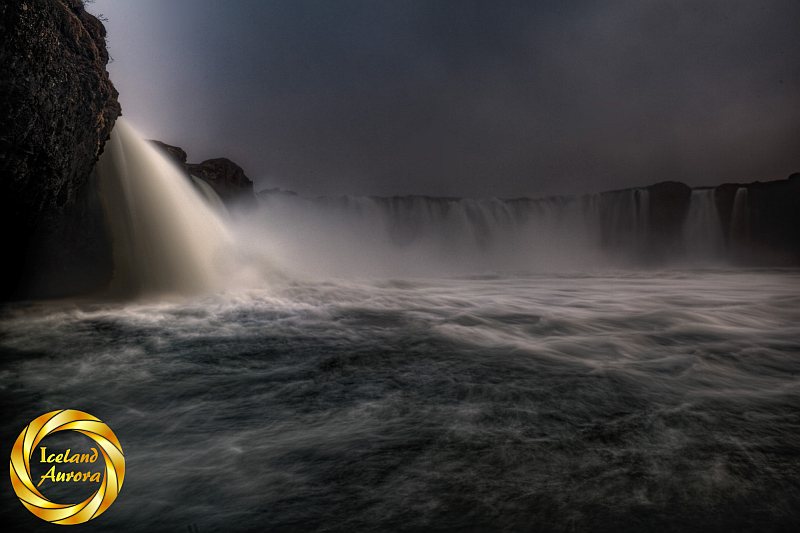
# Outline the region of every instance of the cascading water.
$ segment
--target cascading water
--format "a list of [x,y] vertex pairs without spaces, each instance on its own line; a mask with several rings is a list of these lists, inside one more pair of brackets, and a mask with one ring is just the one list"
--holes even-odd
[[590,224],[596,224],[600,230],[600,243],[604,248],[624,256],[639,256],[648,246],[649,200],[649,192],[644,189],[630,189],[600,195],[596,212],[597,219],[586,221]]
[[175,166],[146,141],[123,119],[118,119],[97,166],[101,194],[109,223],[113,242],[114,268],[111,290],[115,294],[192,293],[214,290],[220,286],[222,260],[231,240],[224,224],[187,179]]
[[635,216],[635,221],[634,225],[636,234],[637,248],[642,249],[649,245],[650,194],[647,189],[637,189],[635,192],[636,201]]
[[[555,271],[648,264],[649,254],[659,244],[651,242],[650,192],[646,189],[632,189],[577,197],[557,197],[538,199],[469,199],[420,197],[332,197],[304,198],[296,195],[276,193],[262,195],[262,219],[250,225],[268,233],[276,240],[273,255],[282,257],[293,271],[308,270],[346,275],[356,273],[403,275],[497,271]],[[706,263],[719,260],[724,253],[721,225],[712,189],[694,191],[683,229],[683,246],[678,245],[668,259],[677,263]]]
[[[573,270],[603,266],[613,252],[617,261],[632,260],[646,246],[648,215],[645,191],[624,191],[619,194],[535,199],[471,199],[416,197],[369,197],[307,198],[283,194],[262,195],[262,220],[250,226],[266,229],[272,238],[277,239],[274,256],[286,258],[290,269],[342,274],[357,272],[379,275],[418,275],[491,271],[546,271]],[[625,256],[618,253],[623,248],[631,253]]]
[[208,205],[209,205],[218,213],[227,215],[228,211],[223,201],[210,185],[202,179],[192,175],[190,177],[193,183],[200,193]]
[[689,211],[684,226],[683,238],[688,256],[694,258],[704,260],[712,260],[720,257],[724,249],[724,238],[716,202],[714,189],[700,189],[692,191]]
[[730,238],[732,243],[745,243],[749,238],[749,220],[748,197],[748,189],[744,187],[739,187],[736,192],[734,199],[733,207],[731,216],[730,231]]

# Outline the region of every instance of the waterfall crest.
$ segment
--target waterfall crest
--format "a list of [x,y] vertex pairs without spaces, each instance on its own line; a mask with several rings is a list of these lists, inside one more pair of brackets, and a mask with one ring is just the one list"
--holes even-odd
[[97,164],[100,191],[113,239],[114,271],[111,287],[112,294],[135,295],[159,293],[179,293],[190,294],[218,289],[221,285],[221,262],[232,240],[223,222],[208,205],[183,173],[138,134],[124,119],[119,118]]

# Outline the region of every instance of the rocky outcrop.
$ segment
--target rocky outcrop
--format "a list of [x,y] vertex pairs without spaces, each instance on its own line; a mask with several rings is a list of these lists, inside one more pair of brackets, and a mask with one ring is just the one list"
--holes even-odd
[[[108,76],[106,65],[109,59],[105,41],[106,30],[98,19],[86,12],[80,0],[17,0],[0,4],[0,203],[0,221],[4,232],[5,256],[13,259],[3,265],[12,270],[4,276],[0,290],[4,298],[35,289],[29,272],[36,271],[44,278],[54,280],[70,269],[81,270],[80,263],[98,263],[106,252],[86,242],[87,237],[94,242],[102,239],[102,221],[93,210],[97,207],[90,183],[90,174],[120,111],[116,91]],[[48,268],[56,272],[52,275],[43,274]]]
[[187,162],[187,154],[181,147],[173,146],[157,140],[150,140],[149,142],[156,146],[159,149],[182,166],[185,166]]
[[187,153],[181,148],[156,140],[149,141],[186,170],[187,174],[201,179],[210,185],[223,201],[228,205],[254,205],[256,200],[253,188],[253,182],[245,174],[243,169],[237,164],[226,158],[219,158],[206,160],[200,163],[187,163]]
[[191,175],[197,176],[210,184],[225,203],[245,202],[250,203],[254,201],[253,183],[245,174],[241,167],[227,158],[208,159],[198,164],[188,164],[187,168]]

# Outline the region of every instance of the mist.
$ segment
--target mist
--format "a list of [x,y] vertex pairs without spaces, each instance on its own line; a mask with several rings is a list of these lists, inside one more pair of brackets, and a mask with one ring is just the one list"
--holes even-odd
[[[258,209],[234,211],[229,219],[243,258],[269,258],[272,267],[299,279],[439,277],[533,273],[581,273],[633,268],[716,268],[730,266],[733,245],[729,243],[718,211],[713,188],[691,192],[686,215],[670,237],[663,234],[651,215],[652,200],[648,189],[630,189],[599,194],[535,199],[461,199],[457,198],[340,196],[311,198],[276,192],[261,195]],[[731,213],[733,226],[743,227],[750,222],[743,208]]]

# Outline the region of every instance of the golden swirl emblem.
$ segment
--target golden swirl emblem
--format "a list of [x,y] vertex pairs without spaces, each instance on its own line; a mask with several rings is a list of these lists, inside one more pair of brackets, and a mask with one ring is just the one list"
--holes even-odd
[[[123,483],[125,472],[125,463],[122,448],[116,436],[108,426],[97,418],[85,412],[69,409],[49,412],[36,418],[22,431],[13,446],[10,463],[10,474],[13,487],[22,504],[36,516],[54,524],[69,525],[84,523],[102,514],[116,499]],[[72,504],[54,503],[41,494],[31,479],[30,463],[32,455],[40,441],[49,434],[68,430],[76,431],[90,438],[96,442],[105,461],[105,468],[99,488],[88,498],[80,503]]]

